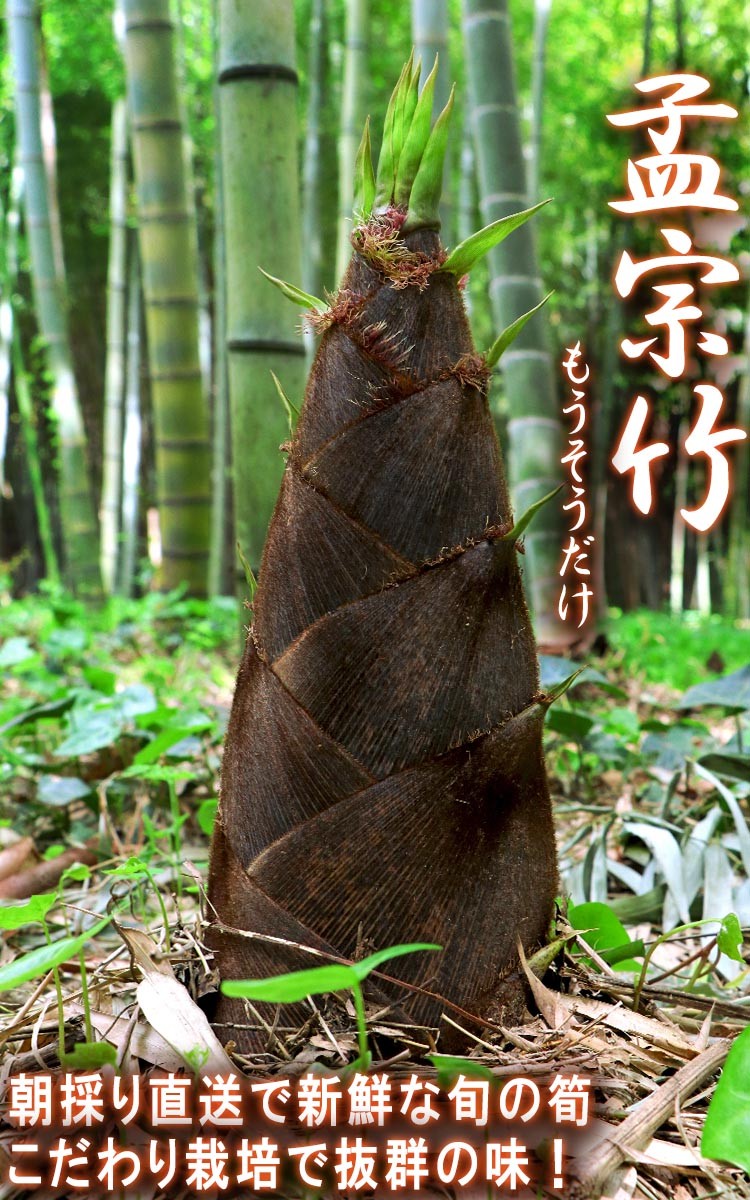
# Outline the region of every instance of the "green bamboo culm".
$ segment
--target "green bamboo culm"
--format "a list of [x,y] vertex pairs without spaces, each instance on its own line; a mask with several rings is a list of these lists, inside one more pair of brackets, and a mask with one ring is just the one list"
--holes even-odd
[[25,447],[27,472],[35,510],[46,579],[55,584],[61,582],[49,510],[44,492],[43,473],[39,453],[29,376],[24,363],[20,335],[13,308],[14,293],[18,283],[18,244],[23,185],[23,172],[19,166],[15,166],[11,176],[8,210],[2,228],[2,244],[4,252],[0,306],[0,404],[3,416],[2,429],[2,465],[0,477],[3,481],[9,419],[10,386],[12,377],[22,435]]
[[0,199],[0,506],[6,493],[6,459],[10,421],[10,393],[12,370],[12,349],[14,325],[13,297],[17,286],[18,260],[17,244],[20,219],[21,179],[21,168],[15,167],[11,175],[8,212],[4,211]]
[[8,0],[6,11],[14,84],[19,160],[24,175],[24,207],[36,317],[45,348],[46,365],[50,381],[50,404],[56,427],[57,446],[58,494],[65,582],[81,595],[98,595],[101,590],[98,529],[86,457],[86,439],[73,368],[65,304],[64,281],[56,264],[51,223],[50,183],[45,166],[42,137],[40,99],[40,26],[36,0]]
[[[750,619],[750,580],[747,567],[750,556],[750,537],[748,532],[747,515],[750,492],[750,453],[746,443],[735,448],[735,475],[729,529],[727,564],[723,580],[727,611],[744,620]],[[750,378],[746,370],[741,377],[738,388],[736,417],[739,427],[747,429],[750,424]],[[750,288],[746,300],[744,324],[744,352],[747,362],[750,357]]]
[[346,0],[345,13],[346,24],[344,54],[344,70],[341,103],[341,121],[338,146],[339,188],[339,211],[336,266],[337,281],[342,277],[350,259],[351,249],[353,183],[356,157],[362,130],[367,114],[369,30],[369,0]]
[[118,591],[125,596],[132,596],[134,590],[138,543],[139,488],[141,469],[141,453],[142,423],[140,407],[141,365],[141,276],[136,232],[130,229],[128,241],[127,328],[122,457],[122,499],[121,516],[122,542],[119,563]]
[[[451,88],[451,77],[448,40],[449,17],[447,0],[411,0],[411,22],[416,64],[420,65],[424,79],[437,59],[437,66],[432,115],[437,116],[447,103]],[[451,154],[447,151],[444,168],[443,190],[440,205],[440,215],[443,242],[449,241],[453,230],[453,210],[451,180]]]
[[[228,370],[226,348],[226,250],[224,224],[224,189],[221,150],[221,116],[219,104],[218,83],[214,83],[215,131],[213,153],[214,177],[214,209],[213,256],[214,285],[212,407],[212,498],[211,537],[209,563],[209,595],[214,596],[225,594],[227,569],[226,557],[230,449],[229,434]],[[217,53],[218,1],[213,0],[212,11],[214,58],[215,68],[218,63]]]
[[[287,422],[271,373],[275,373],[294,402],[299,404],[305,381],[305,349],[296,331],[297,321],[291,306],[265,281],[258,268],[298,281],[301,277],[301,242],[297,163],[296,74],[294,56],[294,21],[291,0],[218,0],[219,69],[218,74],[225,237],[229,252],[226,263],[226,307],[235,535],[248,561],[257,568],[282,474],[283,460],[278,448],[288,435]],[[246,595],[245,575],[237,555],[234,564],[237,593]]]
[[[485,222],[495,221],[527,206],[527,190],[515,85],[509,10],[506,0],[462,0],[469,100],[476,149],[481,211]],[[509,415],[508,430],[508,461],[511,492],[516,510],[523,511],[563,481],[561,459],[563,438],[558,405],[554,363],[549,350],[543,321],[530,321],[501,362]],[[525,581],[538,643],[548,646],[560,646],[570,639],[566,628],[557,618],[560,556],[564,538],[562,506],[549,504],[526,537]],[[490,298],[497,328],[504,329],[542,300],[540,274],[532,229],[527,225],[490,252]]]
[[126,70],[137,197],[138,221],[156,450],[156,480],[162,555],[159,584],[167,590],[186,583],[192,595],[205,595],[207,588],[211,501],[211,455],[208,406],[200,368],[198,325],[197,239],[187,193],[175,48],[175,31],[170,15],[169,0],[124,0]]
[[337,150],[335,133],[338,117],[333,100],[334,92],[330,84],[329,31],[325,0],[312,0],[309,30],[308,85],[303,162],[303,287],[314,295],[322,295],[326,290],[333,291],[335,286],[335,245],[337,230]]
[[107,351],[105,375],[102,492],[100,509],[101,571],[105,592],[115,591],[118,570],[122,473],[123,411],[125,384],[127,219],[127,176],[128,172],[127,111],[125,100],[121,98],[113,106],[111,131],[110,204],[110,231],[107,288]]

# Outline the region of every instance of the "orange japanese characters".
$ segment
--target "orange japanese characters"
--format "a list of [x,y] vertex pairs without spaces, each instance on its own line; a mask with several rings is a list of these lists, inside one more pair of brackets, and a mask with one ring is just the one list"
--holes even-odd
[[[607,117],[611,124],[623,128],[643,126],[656,153],[628,162],[627,175],[630,198],[610,203],[612,208],[629,216],[689,208],[736,212],[737,202],[720,192],[720,166],[710,155],[685,152],[679,148],[686,119],[724,120],[737,118],[737,110],[726,104],[699,100],[709,89],[709,80],[694,74],[671,74],[640,81],[636,89],[659,103]],[[729,344],[723,334],[704,328],[700,296],[704,288],[736,283],[740,276],[735,265],[723,258],[694,252],[693,239],[687,231],[668,225],[659,230],[671,253],[637,261],[625,250],[615,270],[614,285],[621,298],[629,298],[648,276],[656,304],[643,317],[656,336],[622,339],[620,348],[629,360],[648,358],[670,381],[686,377],[691,351],[710,358],[728,354]],[[694,509],[680,508],[681,517],[698,532],[705,533],[719,520],[728,499],[730,487],[729,461],[720,448],[748,437],[745,430],[719,425],[725,400],[719,388],[707,382],[692,386],[698,404],[684,444],[687,456],[704,455],[708,463],[706,495]],[[631,405],[611,461],[618,474],[631,474],[632,500],[637,510],[647,516],[653,509],[652,463],[672,452],[667,442],[648,441],[646,431],[652,416],[649,400],[639,393]],[[687,268],[697,268],[697,284],[683,278]]]

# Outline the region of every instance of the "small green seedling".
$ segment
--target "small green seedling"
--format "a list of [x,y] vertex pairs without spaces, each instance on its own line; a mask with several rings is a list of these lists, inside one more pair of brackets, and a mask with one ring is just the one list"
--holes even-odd
[[[676,936],[701,927],[716,925],[716,918],[704,918],[679,925],[663,933],[650,944],[644,958],[639,977],[636,982],[633,999],[633,1011],[638,1011],[641,995],[647,979],[648,969],[655,950]],[[720,953],[744,966],[744,960],[741,949],[743,939],[742,930],[736,914],[730,912],[721,920],[715,943]],[[706,955],[699,959],[691,979],[685,986],[685,991],[690,991],[706,971],[709,946],[706,951]]]
[[[81,960],[88,1042],[92,1041],[89,1006],[85,983],[85,961],[83,950],[87,942],[110,923],[111,917],[105,917],[83,934],[52,940],[46,917],[59,898],[59,892],[38,894],[20,903],[0,907],[0,929],[11,931],[33,923],[41,923],[47,943],[19,956],[0,969],[0,992],[12,990],[52,971],[57,996],[59,1052],[61,1062],[65,1060],[64,1008],[59,969],[62,964],[78,954]],[[75,868],[70,868],[66,875],[76,877]]]
[[350,990],[352,992],[357,1022],[359,1056],[352,1066],[353,1070],[367,1071],[372,1058],[368,1045],[364,1001],[361,985],[371,972],[383,963],[399,956],[422,951],[440,951],[442,947],[434,944],[414,943],[386,948],[350,965],[335,963],[271,977],[266,979],[226,981],[221,985],[221,992],[231,998],[241,998],[280,1004],[297,1003],[311,996]]
[[484,1080],[493,1083],[497,1083],[497,1078],[489,1068],[483,1064],[464,1057],[441,1054],[434,1054],[426,1056],[437,1071],[437,1083],[442,1089],[447,1090],[453,1085],[459,1076],[463,1075],[469,1078]]

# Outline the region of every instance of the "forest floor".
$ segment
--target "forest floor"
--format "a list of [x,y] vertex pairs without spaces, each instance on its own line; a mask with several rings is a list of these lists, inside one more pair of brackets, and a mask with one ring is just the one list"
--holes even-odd
[[[549,1078],[572,1071],[591,1080],[596,1108],[566,1170],[565,1194],[672,1200],[723,1195],[750,1197],[750,1042],[742,1037],[750,1007],[750,827],[750,671],[747,630],[720,620],[638,613],[610,619],[607,649],[550,711],[545,739],[564,890],[549,952],[529,964],[530,1016],[520,1028],[477,1027],[449,1009],[445,1020],[466,1029],[477,1076]],[[203,943],[208,842],[216,809],[221,750],[240,650],[236,606],[229,600],[208,604],[156,594],[91,612],[65,594],[49,591],[38,597],[0,603],[0,666],[4,679],[0,713],[0,972],[0,1073],[2,1084],[20,1072],[111,1066],[136,1073],[231,1066],[195,1003],[216,988],[216,976]],[[343,993],[310,999],[310,1019],[301,1030],[279,1018],[264,1030],[266,1050],[251,1059],[234,1056],[234,1067],[253,1077],[303,1072],[314,1062],[336,1072],[357,1055],[357,1025],[351,1000]],[[438,1031],[393,1028],[386,1014],[367,1010],[373,1064],[400,1078],[414,1072],[440,1082],[467,1065],[441,1060]],[[541,659],[542,687],[551,689],[571,672],[564,660]],[[5,1179],[12,1129],[0,1130],[0,1173]],[[0,1198],[23,1192],[5,1183]],[[715,1081],[733,1046],[720,1086]]]

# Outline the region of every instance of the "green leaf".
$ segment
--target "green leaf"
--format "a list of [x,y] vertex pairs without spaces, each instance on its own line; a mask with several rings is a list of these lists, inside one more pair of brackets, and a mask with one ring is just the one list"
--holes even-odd
[[58,898],[58,892],[36,894],[23,903],[0,906],[0,929],[8,931],[16,930],[31,923],[42,923]]
[[171,728],[163,730],[135,755],[132,765],[149,765],[155,763],[168,749],[184,739],[193,731],[189,726],[181,728]]
[[37,652],[31,645],[28,639],[24,637],[12,637],[4,641],[0,650],[0,668],[9,668],[20,664],[36,656]]
[[636,940],[628,941],[621,945],[612,949],[599,951],[602,957],[609,965],[614,966],[634,957],[644,957],[646,952],[645,944],[641,938]]
[[177,728],[188,729],[192,732],[202,732],[212,727],[214,722],[208,714],[199,708],[192,710],[184,705],[180,707],[171,707],[167,705],[159,705],[157,709],[152,712],[143,714],[136,719],[137,727],[141,729],[159,732],[164,729],[170,728]]
[[705,754],[697,760],[699,764],[715,774],[723,775],[746,782],[750,782],[750,755],[722,751]]
[[68,658],[80,655],[86,648],[88,644],[88,635],[84,629],[76,627],[55,628],[43,644],[44,649],[54,658]]
[[88,684],[95,690],[107,696],[111,696],[115,694],[117,680],[117,676],[114,672],[95,666],[83,666],[82,673]]
[[226,981],[221,984],[221,992],[230,997],[251,999],[273,1003],[296,1003],[310,996],[351,989],[359,980],[353,969],[347,965],[332,964],[323,967],[304,970],[263,979]]
[[451,272],[460,277],[468,273],[480,259],[549,202],[546,200],[526,210],[510,215],[492,223],[463,241],[449,255],[441,270]]
[[399,160],[395,186],[395,202],[401,207],[408,207],[412,187],[429,138],[438,65],[436,57],[436,62],[425,83],[416,105],[410,128]]
[[416,952],[427,951],[439,951],[443,948],[437,944],[414,943],[412,944],[402,944],[389,947],[372,954],[361,960],[352,964],[352,968],[359,982],[364,981],[370,973],[381,964],[393,958]]
[[403,147],[410,131],[419,97],[420,91],[420,82],[422,66],[421,61],[413,62],[415,50],[412,50],[410,58],[412,65],[409,82],[406,89],[404,105],[404,129],[401,153],[403,153]]
[[554,939],[541,947],[527,960],[527,966],[537,977],[541,979],[559,953],[571,939],[571,935],[569,934]]
[[442,190],[444,167],[449,127],[454,104],[455,85],[451,91],[447,104],[436,120],[423,154],[411,190],[407,217],[403,227],[404,232],[424,227],[440,228],[439,203]]
[[620,707],[616,707],[609,710],[604,717],[603,726],[606,731],[629,741],[637,740],[642,729],[636,713],[631,709]]
[[71,732],[53,752],[58,758],[78,758],[114,744],[123,733],[123,724],[118,714],[111,712],[89,712],[82,727]]
[[750,1028],[746,1028],[735,1040],[731,1047],[706,1115],[701,1140],[701,1153],[708,1158],[728,1162],[740,1167],[750,1174]]
[[[133,764],[120,772],[120,778],[138,778],[145,781],[158,782],[169,782],[176,783],[182,779],[195,779],[195,767],[179,767],[162,763],[146,764]],[[187,814],[180,819],[183,821],[187,820]],[[146,813],[143,817],[145,824],[146,818]]]
[[401,92],[407,78],[405,65],[389,100],[384,121],[383,135],[377,170],[375,199],[374,203],[376,208],[386,208],[392,202],[395,184],[396,162],[395,133],[394,128],[396,111],[401,101]]
[[702,765],[696,764],[694,772],[713,785],[719,793],[730,812],[735,825],[740,845],[740,851],[746,876],[750,876],[750,830],[740,804],[736,796],[717,776],[713,774]]
[[721,952],[733,960],[744,964],[744,959],[741,950],[743,939],[742,929],[736,913],[730,912],[723,918],[717,938],[718,947]]
[[396,106],[394,110],[393,131],[394,186],[399,161],[408,132],[417,97],[413,95],[414,88],[413,73],[414,48],[410,56],[403,70],[403,77]]
[[97,934],[109,924],[111,918],[107,916],[99,921],[89,930],[79,936],[67,936],[22,955],[0,968],[0,992],[10,990],[39,977],[72,958]]
[[[606,952],[616,951],[617,969],[625,971],[640,971],[639,964],[634,961],[634,955],[643,956],[644,951],[643,943],[632,942],[620,920],[608,905],[598,902],[588,902],[578,905],[568,905],[568,919],[572,927],[585,935],[585,939],[590,946],[604,957]],[[597,969],[592,959],[587,964]],[[623,955],[626,948],[629,952],[627,956]]]
[[88,865],[84,863],[75,863],[63,871],[59,881],[59,887],[62,888],[66,882],[70,881],[75,882],[82,882],[91,878],[91,871]]
[[113,704],[119,712],[123,719],[130,720],[154,711],[157,707],[157,702],[152,689],[142,684],[133,684],[124,689],[113,697]]
[[627,819],[625,823],[626,832],[645,842],[652,854],[673,898],[682,923],[688,923],[690,919],[690,905],[685,886],[682,850],[674,835],[669,830],[644,819],[639,821]]
[[115,1047],[106,1041],[98,1042],[90,1042],[76,1043],[72,1051],[64,1055],[63,1064],[66,1069],[85,1070],[99,1070],[105,1066],[117,1066],[117,1051]]
[[546,723],[548,728],[566,738],[579,744],[584,740],[596,723],[595,719],[586,713],[576,709],[561,709],[551,708],[547,714]]
[[306,309],[313,309],[321,313],[325,313],[329,307],[326,302],[305,292],[299,288],[267,273],[263,268],[258,267],[262,274],[282,292],[285,296],[296,304]]
[[502,540],[514,542],[518,540],[524,533],[526,529],[539,511],[543,507],[558,495],[565,485],[561,484],[555,489],[530,505],[518,520],[510,531],[503,535]]
[[449,1089],[453,1084],[459,1075],[475,1079],[481,1079],[496,1083],[498,1078],[484,1064],[465,1058],[456,1056],[439,1054],[433,1054],[426,1056],[437,1071],[437,1083],[444,1090]]
[[246,557],[238,540],[236,544],[237,552],[244,570],[246,580],[250,593],[250,600],[253,600],[257,587],[257,580],[253,571]]
[[[539,655],[540,683],[543,691],[552,692],[556,686],[571,679],[571,664],[570,660],[560,657],[548,655]],[[582,673],[576,673],[573,683],[568,683],[568,687],[577,687],[585,683],[595,683],[604,689],[619,697],[626,697],[623,689],[611,684],[603,674],[597,670],[587,667]]]
[[370,132],[370,119],[368,115],[365,125],[364,130],[355,161],[355,174],[353,212],[356,220],[362,222],[367,221],[371,215],[375,197],[375,179],[372,158]]
[[17,715],[0,726],[0,734],[7,732],[12,729],[31,723],[43,718],[57,716],[71,708],[75,703],[80,694],[77,689],[68,689],[62,697],[40,704],[33,704]]
[[311,995],[317,995],[349,989],[363,981],[380,964],[394,957],[425,950],[440,950],[439,945],[416,943],[390,947],[375,953],[352,965],[333,964],[272,977],[266,979],[227,981],[221,985],[222,992],[228,996],[252,999],[276,1003],[295,1003]]
[[90,795],[92,790],[89,784],[76,777],[49,774],[39,777],[36,799],[41,803],[53,807],[63,807],[78,799]]
[[278,378],[272,370],[270,373],[279,396],[285,409],[288,421],[290,436],[293,435],[297,419],[299,418],[299,409],[294,405],[286,394]]
[[750,664],[732,673],[694,686],[688,689],[675,707],[681,709],[708,706],[722,707],[731,712],[750,711]]
[[104,871],[104,874],[113,876],[119,878],[142,878],[149,875],[149,870],[148,866],[135,856],[130,856],[129,858],[115,867]]
[[517,336],[531,317],[543,307],[554,293],[550,291],[537,305],[517,319],[503,331],[485,354],[485,360],[489,368],[493,368],[497,363],[504,352]]
[[207,799],[202,802],[199,807],[196,814],[196,820],[202,832],[209,838],[212,834],[218,808],[218,801],[215,799]]

